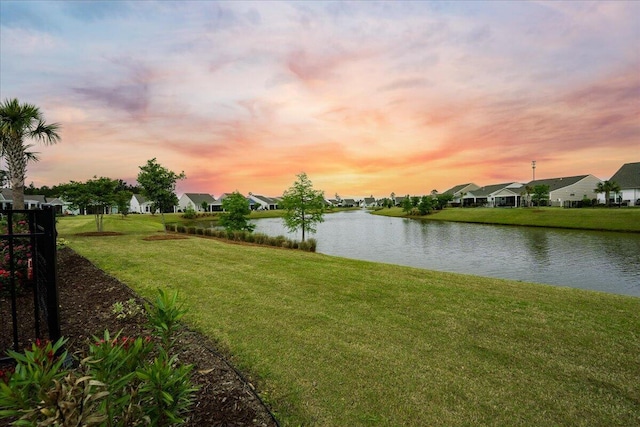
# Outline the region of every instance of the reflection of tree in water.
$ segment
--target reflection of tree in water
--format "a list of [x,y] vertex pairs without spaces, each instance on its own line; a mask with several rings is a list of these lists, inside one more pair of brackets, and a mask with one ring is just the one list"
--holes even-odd
[[526,246],[530,253],[530,255],[537,265],[544,265],[548,264],[550,260],[549,247],[549,239],[546,230],[532,228],[524,230],[523,237],[527,244]]

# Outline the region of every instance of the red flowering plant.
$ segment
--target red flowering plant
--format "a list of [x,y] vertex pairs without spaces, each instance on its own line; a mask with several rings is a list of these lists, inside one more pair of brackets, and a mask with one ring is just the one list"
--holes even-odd
[[[13,246],[11,254],[10,241],[7,237],[0,240],[0,293],[9,293],[12,274],[17,293],[20,293],[24,288],[26,279],[30,279],[32,268],[32,257],[30,239],[26,237],[13,238]],[[15,218],[12,225],[12,234],[30,234],[28,221]],[[0,223],[0,234],[4,235],[8,235],[9,229],[7,221],[5,220]]]

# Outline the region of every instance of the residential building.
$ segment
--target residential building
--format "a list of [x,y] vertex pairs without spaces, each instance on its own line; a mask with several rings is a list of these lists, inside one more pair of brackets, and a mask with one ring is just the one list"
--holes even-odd
[[152,213],[151,210],[154,203],[146,199],[143,195],[139,194],[134,194],[130,201],[129,213],[138,213],[142,214],[147,213]]
[[471,205],[476,206],[499,207],[514,207],[521,206],[521,195],[523,184],[515,182],[490,185],[471,190],[465,193],[467,194],[462,193],[464,206]]
[[446,191],[442,194],[449,194],[453,196],[452,205],[464,205],[464,198],[469,191],[477,190],[481,187],[473,183],[467,183],[463,184],[457,185]]
[[[179,198],[178,209],[184,211],[189,207],[198,212],[205,212],[212,211],[213,206],[216,201],[214,197],[209,194],[205,193],[185,193]],[[207,206],[203,208],[203,202]]]
[[553,206],[572,207],[585,198],[592,199],[596,197],[594,190],[597,186],[602,181],[593,175],[580,175],[578,176],[564,177],[538,180],[532,181],[524,185],[533,188],[539,185],[547,185],[549,188],[549,198],[548,205]]
[[617,194],[623,204],[640,206],[640,162],[633,163],[625,163],[608,181],[617,183],[621,189],[621,193]]
[[249,199],[254,205],[255,210],[273,210],[278,209],[278,201],[277,199],[249,193]]

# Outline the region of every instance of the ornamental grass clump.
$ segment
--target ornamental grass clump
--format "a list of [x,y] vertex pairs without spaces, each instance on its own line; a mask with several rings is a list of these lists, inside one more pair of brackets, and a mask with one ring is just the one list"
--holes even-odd
[[56,425],[63,426],[172,426],[184,423],[194,399],[196,388],[191,384],[192,365],[182,365],[172,351],[179,328],[178,323],[186,311],[177,304],[177,293],[169,295],[160,290],[155,305],[146,307],[151,335],[143,337],[112,336],[107,330],[100,338],[94,337],[84,358],[73,368],[69,367],[67,353],[62,351],[66,340],[62,339],[54,343],[38,340],[24,354],[8,351],[16,363],[15,370],[2,370],[0,385],[0,419],[8,419],[11,425],[40,426]]

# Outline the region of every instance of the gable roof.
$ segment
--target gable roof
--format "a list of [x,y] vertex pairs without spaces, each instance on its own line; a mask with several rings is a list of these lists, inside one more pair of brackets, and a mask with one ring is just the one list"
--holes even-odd
[[199,206],[203,203],[201,202],[206,202],[207,204],[211,204],[215,202],[215,198],[209,194],[205,193],[185,193],[184,195],[188,198],[195,204]]
[[467,191],[472,191],[477,189],[480,188],[480,187],[473,183],[468,183],[464,184],[458,185],[444,192],[443,194],[446,194],[455,195],[464,190]]
[[580,176],[564,177],[547,179],[531,181],[525,185],[532,187],[539,185],[545,185],[549,186],[549,192],[554,191],[574,184],[589,176],[590,175],[578,175]]
[[136,201],[141,205],[143,204],[148,201],[147,200],[142,194],[133,194],[133,196],[132,197],[136,199]]
[[510,187],[518,183],[512,182],[509,183],[497,184],[485,186],[474,190],[470,190],[469,193],[476,197],[486,197],[494,193],[506,188],[517,188],[515,187]]
[[253,194],[251,194],[251,198],[252,197],[270,205],[276,205],[277,203],[277,201],[272,198],[267,197],[259,195]]
[[626,163],[613,175],[609,181],[617,183],[621,189],[627,189],[640,188],[640,162],[636,162],[634,163]]

